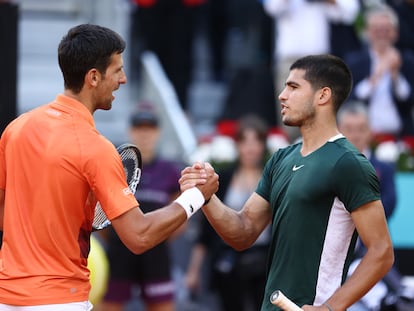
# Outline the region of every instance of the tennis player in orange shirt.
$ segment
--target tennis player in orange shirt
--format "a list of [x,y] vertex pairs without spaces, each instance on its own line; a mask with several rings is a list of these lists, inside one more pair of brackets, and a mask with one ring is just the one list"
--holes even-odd
[[205,176],[212,175],[200,186],[186,190],[172,203],[151,213],[143,214],[133,194],[123,190],[128,187],[120,158],[113,144],[97,131],[94,124],[93,114],[97,109],[110,110],[114,99],[113,92],[128,81],[124,72],[122,54],[125,48],[125,42],[118,34],[107,28],[96,25],[84,24],[71,28],[61,41],[58,50],[59,63],[64,79],[64,93],[60,94],[50,103],[23,114],[10,123],[3,133],[0,142],[0,228],[3,232],[3,242],[0,254],[0,311],[7,310],[31,311],[60,310],[70,311],[91,310],[92,306],[88,299],[90,288],[87,260],[95,205],[99,202],[124,244],[134,253],[142,253],[164,240],[185,222],[218,189],[218,176],[211,170],[205,170]]

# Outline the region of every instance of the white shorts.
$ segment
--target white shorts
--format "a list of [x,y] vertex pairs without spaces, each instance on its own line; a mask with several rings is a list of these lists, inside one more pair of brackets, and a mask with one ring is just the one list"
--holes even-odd
[[2,304],[0,302],[0,311],[88,311],[92,310],[93,306],[88,300],[83,302],[77,302],[61,304],[52,304],[32,306],[17,306]]

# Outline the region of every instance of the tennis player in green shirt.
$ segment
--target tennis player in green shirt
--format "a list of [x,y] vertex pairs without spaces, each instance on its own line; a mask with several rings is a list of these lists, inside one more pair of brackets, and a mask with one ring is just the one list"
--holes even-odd
[[[302,141],[274,153],[267,163],[256,190],[247,201],[242,210],[238,212],[226,206],[214,195],[202,209],[207,218],[223,240],[237,250],[243,250],[249,248],[268,224],[272,223],[272,240],[268,252],[267,279],[261,311],[277,310],[269,298],[277,288],[306,311],[343,311],[359,299],[388,272],[394,261],[393,249],[380,197],[379,184],[375,171],[370,163],[338,130],[336,119],[337,111],[348,96],[352,87],[352,78],[349,69],[340,58],[330,55],[311,55],[299,59],[292,64],[283,90],[279,96],[282,120],[285,125],[299,127],[302,137]],[[183,170],[180,182],[182,190],[204,182],[215,172],[209,163],[196,163]],[[368,250],[352,277],[346,280],[347,272],[354,250],[355,242],[358,235]]]

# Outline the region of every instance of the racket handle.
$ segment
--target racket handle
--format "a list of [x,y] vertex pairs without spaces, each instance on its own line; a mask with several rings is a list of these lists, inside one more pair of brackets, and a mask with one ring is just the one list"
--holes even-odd
[[288,311],[303,311],[299,306],[294,303],[288,298],[279,290],[276,290],[271,294],[270,299],[271,303],[276,306],[277,306],[283,310]]

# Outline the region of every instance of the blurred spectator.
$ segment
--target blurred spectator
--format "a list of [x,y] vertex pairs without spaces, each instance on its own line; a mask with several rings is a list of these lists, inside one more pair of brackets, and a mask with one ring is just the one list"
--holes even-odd
[[245,0],[227,0],[229,7],[229,32],[228,36],[229,56],[226,72],[228,84],[224,98],[224,106],[222,111],[218,118],[219,122],[231,120],[236,121],[246,114],[255,114],[262,118],[270,125],[276,125],[277,121],[276,102],[274,88],[273,73],[271,68],[272,58],[272,47],[273,21],[265,12],[263,6],[259,1]]
[[[144,304],[147,311],[170,311],[175,310],[175,286],[171,273],[172,266],[168,241],[162,243],[150,250],[140,255],[135,255],[125,248],[113,230],[108,228],[106,240],[107,244],[107,252],[110,269],[110,278],[107,291],[102,303],[97,309],[103,311],[109,311],[122,310],[126,304],[132,299],[135,288],[139,290],[141,300]],[[153,107],[148,104],[142,104],[137,112],[132,115],[130,121],[130,140],[140,149],[143,161],[142,176],[136,195],[140,203],[140,207],[144,213],[155,210],[163,206],[178,196],[180,190],[178,182],[183,165],[159,157],[157,153],[157,146],[160,135],[160,121]]]
[[269,66],[272,59],[273,20],[264,10],[263,6],[260,1],[254,0],[228,0],[230,5],[229,14],[230,26],[229,41],[234,47],[230,56],[230,60],[233,64],[233,69],[237,69],[238,67],[264,65]]
[[372,135],[368,117],[368,113],[366,107],[361,103],[348,103],[338,114],[338,126],[341,133],[362,153],[368,158],[373,165],[380,181],[380,185],[381,199],[385,210],[385,214],[388,220],[394,211],[396,206],[396,198],[397,200],[395,181],[395,166],[391,163],[387,163],[377,159],[374,152],[372,152]]
[[227,68],[226,59],[226,51],[229,27],[230,25],[230,0],[208,0],[206,7],[206,33],[209,44],[210,55],[211,59],[211,67],[214,81],[224,81],[227,76],[226,72]]
[[[352,26],[356,19],[360,9],[360,5],[358,0],[271,0],[264,0],[263,3],[266,12],[274,18],[276,27],[274,49],[274,62],[275,72],[274,77],[276,85],[276,94],[279,95],[284,86],[284,82],[288,75],[290,66],[297,58],[311,54],[323,54],[330,53],[332,49],[331,44],[331,24]],[[292,142],[300,135],[297,128],[287,127],[286,130]],[[349,47],[355,43],[354,37],[350,43],[343,37],[341,43]],[[338,25],[335,31],[340,32],[340,28]],[[341,50],[335,47],[335,51]]]
[[[397,196],[395,180],[395,170],[394,165],[377,159],[371,148],[372,138],[367,109],[362,103],[350,102],[339,111],[338,116],[338,127],[341,133],[362,153],[368,158],[373,165],[377,173],[380,183],[381,200],[384,208],[387,221],[391,218],[397,205]],[[358,302],[348,309],[352,311],[363,311],[394,310],[395,305],[389,306],[384,305],[391,302],[385,301],[385,297],[395,295],[401,295],[403,291],[402,277],[396,267],[394,266],[381,281],[377,284]],[[358,239],[356,250],[356,258],[350,268],[349,275],[351,275],[353,271],[366,251],[366,249]],[[396,303],[394,298],[392,304]]]
[[259,1],[251,0],[208,0],[207,7],[207,14],[208,18],[207,23],[208,35],[211,52],[213,75],[214,80],[220,82],[226,82],[235,75],[240,67],[254,67],[262,65],[270,66],[271,58],[273,35],[272,19],[264,12],[263,7]]
[[[167,76],[171,81],[177,93],[178,98],[182,107],[186,112],[188,109],[188,89],[192,80],[193,62],[193,45],[195,34],[198,29],[198,14],[201,6],[207,0],[132,0],[136,6],[132,13],[131,24],[131,36],[132,46],[131,48],[132,62],[135,67],[137,62],[133,60],[143,51],[148,50],[154,52],[157,56]],[[139,69],[133,67],[133,71]]]
[[236,121],[244,115],[252,113],[256,114],[262,118],[270,125],[277,125],[276,101],[274,87],[272,72],[267,66],[251,66],[249,67],[241,67],[236,70],[235,74],[230,80],[227,92],[224,99],[224,108],[219,121],[233,120]]
[[343,58],[346,54],[356,50],[360,49],[362,45],[361,39],[359,35],[359,22],[362,10],[360,8],[360,12],[355,19],[353,23],[349,23],[342,21],[330,21],[330,53],[339,57]]
[[368,106],[369,119],[372,131],[379,141],[387,137],[398,138],[402,136],[414,134],[413,116],[414,94],[414,54],[408,51],[397,49],[394,45],[398,37],[398,17],[390,7],[382,5],[368,10],[365,17],[365,33],[367,45],[359,51],[348,54],[345,59],[351,69],[354,80],[354,86],[351,98],[362,101]]
[[[210,279],[209,288],[218,294],[221,306],[223,311],[234,311],[259,310],[263,296],[266,272],[267,249],[270,236],[270,228],[266,229],[259,237],[255,244],[249,249],[239,253],[224,243],[202,214],[200,229],[200,236],[194,245],[187,273],[187,285],[192,292],[197,292],[203,279],[201,275],[201,268],[207,254],[211,256],[211,260],[208,271]],[[217,195],[226,203],[236,208],[241,208],[247,199],[255,190],[264,166],[266,154],[266,143],[268,131],[266,123],[256,115],[248,115],[240,119],[235,138],[239,157],[233,165],[223,167],[220,173],[220,185]]]
[[413,38],[414,32],[414,0],[388,0],[389,3],[394,9],[397,13],[399,18],[399,37],[397,41],[396,46],[400,49],[409,49],[414,53],[414,42]]

